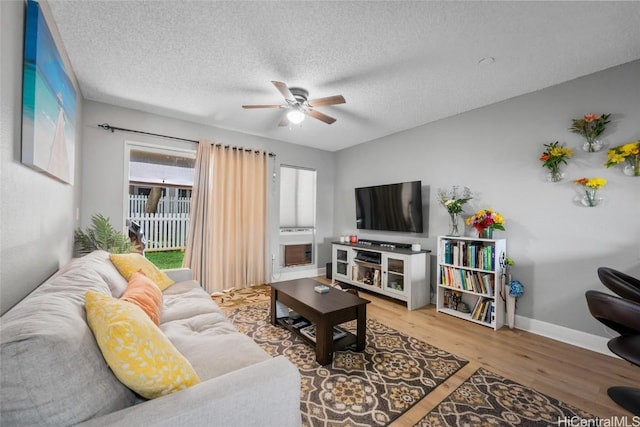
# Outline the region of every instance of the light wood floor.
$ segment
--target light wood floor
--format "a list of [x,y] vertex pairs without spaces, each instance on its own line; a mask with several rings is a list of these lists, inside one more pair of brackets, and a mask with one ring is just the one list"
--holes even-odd
[[[483,367],[495,373],[569,404],[576,406],[601,418],[626,416],[631,421],[632,414],[617,406],[606,394],[607,388],[614,385],[640,386],[640,368],[621,359],[587,350],[517,329],[510,329],[506,326],[497,331],[444,314],[436,312],[435,306],[431,305],[417,310],[409,311],[404,303],[359,290],[360,296],[371,301],[367,308],[367,316],[446,351],[469,360],[467,365],[438,387],[390,426],[397,427],[412,426],[456,388],[478,368]],[[331,281],[323,277],[317,277],[316,280],[326,283]]]

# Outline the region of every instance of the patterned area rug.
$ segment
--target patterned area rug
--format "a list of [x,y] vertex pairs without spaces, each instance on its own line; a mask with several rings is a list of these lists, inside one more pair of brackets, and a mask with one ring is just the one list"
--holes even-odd
[[[367,319],[367,346],[363,352],[342,351],[334,353],[333,365],[321,366],[315,361],[315,351],[299,337],[285,329],[271,325],[269,321],[269,303],[239,307],[225,311],[236,328],[249,336],[271,355],[284,355],[298,367],[302,376],[301,403],[303,426],[345,427],[384,426],[393,421],[420,400],[433,389],[465,365],[467,361],[397,331],[373,319]],[[355,328],[355,320],[341,326],[353,332]]]
[[252,304],[270,301],[270,297],[271,287],[268,285],[256,285],[248,288],[240,289],[231,289],[220,292],[216,292],[211,295],[212,298],[221,308],[226,309]]
[[444,400],[413,427],[440,427],[444,426],[467,427],[525,426],[527,427],[567,425],[594,425],[595,416],[493,373],[481,367]]

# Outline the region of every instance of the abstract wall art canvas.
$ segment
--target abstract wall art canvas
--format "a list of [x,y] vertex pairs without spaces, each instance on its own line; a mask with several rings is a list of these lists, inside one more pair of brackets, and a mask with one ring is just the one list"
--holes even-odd
[[23,77],[22,162],[40,171],[50,175],[66,183],[73,184],[75,152],[76,92],[44,16],[37,1],[27,0],[26,7]]

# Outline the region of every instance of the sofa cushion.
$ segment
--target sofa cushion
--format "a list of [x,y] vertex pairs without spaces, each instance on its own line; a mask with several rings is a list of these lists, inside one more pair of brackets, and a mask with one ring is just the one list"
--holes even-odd
[[156,325],[159,325],[161,311],[163,299],[162,293],[155,283],[144,274],[141,269],[141,271],[133,274],[130,279],[126,290],[120,299],[126,301],[136,304],[143,310]]
[[78,258],[76,262],[82,263],[86,268],[90,268],[97,273],[108,286],[112,296],[118,298],[123,294],[126,289],[128,284],[126,280],[118,271],[110,260],[108,252],[99,250],[100,251],[95,251],[88,256]]
[[199,383],[199,379],[189,362],[171,343],[167,338],[141,309],[135,304],[92,291],[87,291],[86,296],[87,319],[105,359],[117,377],[127,386],[145,398],[151,399],[177,391]]
[[268,359],[272,357],[246,335],[236,331],[228,321],[222,320],[215,314],[203,314],[193,318],[165,323],[161,325],[162,330],[175,346],[190,362],[202,381],[217,377]]
[[130,279],[132,275],[142,269],[147,276],[162,290],[163,290],[174,284],[174,281],[165,273],[160,270],[152,263],[139,253],[130,253],[128,254],[111,254],[109,257],[112,262],[121,274],[126,280]]
[[84,306],[84,294],[89,289],[106,294],[118,289],[122,278],[108,284],[105,280],[119,274],[110,262],[106,253],[99,251],[78,259],[74,259],[4,315],[0,323],[0,358],[2,362],[0,392],[0,425],[70,425],[130,406],[135,402],[136,396],[115,377],[105,362],[86,322]]
[[197,281],[192,280],[182,282],[178,282],[167,289],[163,291],[163,305],[161,317],[161,323],[190,318],[200,314],[215,313],[219,314],[222,319],[226,318],[218,306],[207,293],[201,287]]
[[[270,358],[269,354],[260,348],[252,339],[236,330],[211,297],[196,281],[191,280],[177,283],[163,292],[164,303],[160,328],[176,347],[190,362],[202,381],[217,377],[252,364],[257,363]],[[229,351],[233,351],[233,357],[229,357]]]

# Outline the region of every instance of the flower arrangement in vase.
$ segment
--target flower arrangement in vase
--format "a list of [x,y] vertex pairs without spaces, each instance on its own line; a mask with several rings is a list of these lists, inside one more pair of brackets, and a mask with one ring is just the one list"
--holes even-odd
[[469,217],[465,220],[467,225],[473,226],[478,232],[479,237],[484,238],[492,238],[492,234],[494,229],[505,231],[504,225],[505,221],[502,215],[490,209],[480,209],[473,216]]
[[448,236],[460,236],[459,227],[459,221],[460,215],[463,211],[463,205],[472,199],[471,190],[466,187],[461,188],[455,184],[448,192],[442,189],[438,189],[438,197],[440,202],[447,210],[450,216],[450,227]]
[[560,146],[558,141],[548,144],[544,144],[545,150],[539,159],[542,163],[542,166],[549,170],[548,179],[552,182],[557,182],[561,180],[563,176],[560,171],[560,164],[567,164],[567,159],[573,156],[573,150],[566,147]]
[[608,168],[624,162],[628,163],[626,164],[622,172],[630,176],[640,176],[640,138],[639,140],[624,144],[609,150],[607,156],[607,161],[604,165]]
[[574,181],[575,184],[583,187],[584,194],[581,199],[581,202],[584,206],[591,207],[597,206],[602,200],[602,198],[597,196],[597,191],[603,187],[607,184],[607,180],[603,178],[584,178],[584,177]]
[[574,133],[579,134],[585,137],[587,141],[583,146],[584,151],[591,152],[599,151],[603,147],[603,143],[597,138],[606,130],[606,125],[610,122],[609,118],[612,114],[606,114],[598,115],[590,113],[591,114],[585,114],[582,119],[572,119],[572,126],[568,129]]

